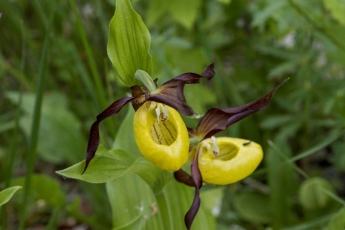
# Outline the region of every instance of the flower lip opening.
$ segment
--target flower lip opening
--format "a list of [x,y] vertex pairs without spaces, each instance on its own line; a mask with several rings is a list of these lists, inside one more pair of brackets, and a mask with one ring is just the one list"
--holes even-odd
[[202,142],[202,150],[203,154],[209,156],[207,157],[216,160],[224,161],[228,161],[236,157],[239,151],[239,150],[238,146],[231,143],[222,143],[217,142],[217,140],[213,135],[211,138],[207,139]]
[[219,154],[216,158],[217,160],[228,161],[236,157],[236,156],[239,151],[238,147],[233,145],[229,145],[230,144],[226,145],[221,145],[219,146],[220,150]]
[[[155,113],[151,113],[156,117],[156,119],[155,123],[151,126],[150,131],[150,135],[153,141],[158,144],[160,145],[164,145],[168,146],[172,145],[175,141],[177,137],[177,132],[176,128],[173,123],[169,120],[168,109],[163,105],[159,103],[151,103],[151,106],[155,107],[157,107],[153,110],[155,111]],[[152,107],[151,107],[152,111],[153,109]]]

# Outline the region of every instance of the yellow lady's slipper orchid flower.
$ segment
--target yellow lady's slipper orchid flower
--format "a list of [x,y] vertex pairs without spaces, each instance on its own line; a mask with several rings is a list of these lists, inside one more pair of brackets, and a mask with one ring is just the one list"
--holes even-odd
[[134,130],[135,138],[138,148],[145,157],[163,170],[176,171],[180,169],[185,164],[188,159],[189,143],[188,131],[181,117],[177,111],[171,107],[160,103],[152,102],[145,102],[136,112],[134,118]]
[[258,166],[263,158],[263,154],[261,146],[253,142],[249,142],[243,139],[223,137],[219,138],[214,137],[214,134],[224,130],[231,125],[252,114],[265,108],[278,88],[288,80],[287,78],[266,95],[256,100],[241,106],[221,109],[217,108],[212,108],[207,111],[195,129],[188,129],[191,142],[191,149],[190,154],[191,162],[191,176],[181,169],[174,173],[175,179],[187,185],[195,187],[195,193],[193,202],[185,217],[185,224],[188,230],[189,230],[200,206],[200,191],[204,181],[211,184],[224,185],[234,183],[250,175]]
[[263,157],[263,152],[261,146],[258,144],[244,139],[224,137],[217,138],[211,137],[213,138],[206,139],[199,143],[198,147],[193,150],[195,151],[199,150],[198,158],[198,163],[202,178],[204,182],[212,184],[221,185],[231,184],[243,179],[251,174],[259,165]]
[[[135,78],[144,84],[144,86],[131,86],[132,97],[124,97],[112,103],[111,105],[98,115],[96,120],[92,125],[90,129],[89,138],[84,169],[82,173],[84,173],[95,154],[99,144],[99,124],[105,119],[110,116],[116,115],[125,105],[131,102],[135,110],[139,110],[135,117],[134,127],[139,147],[143,154],[151,160],[162,169],[176,171],[187,161],[189,141],[187,130],[178,112],[186,116],[195,115],[194,110],[186,103],[183,91],[185,84],[194,84],[198,83],[202,77],[209,80],[215,75],[213,63],[206,67],[201,75],[194,73],[185,73],[180,75],[157,87],[157,79],[153,81],[150,75],[142,70],[138,70],[135,74]],[[157,134],[151,132],[156,129],[159,133]],[[166,115],[168,120],[164,121]],[[160,139],[161,138],[166,138],[166,140]],[[140,111],[141,105],[143,107]]]

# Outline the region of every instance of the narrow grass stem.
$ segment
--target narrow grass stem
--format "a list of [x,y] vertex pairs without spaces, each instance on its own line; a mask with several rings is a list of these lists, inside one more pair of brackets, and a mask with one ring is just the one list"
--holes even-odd
[[38,139],[40,122],[41,114],[41,107],[43,99],[43,95],[45,79],[45,75],[44,72],[47,59],[48,46],[50,33],[51,33],[52,23],[55,13],[55,7],[52,13],[47,31],[45,37],[43,46],[42,55],[40,61],[38,79],[38,85],[36,91],[36,99],[34,109],[34,113],[29,144],[27,166],[27,171],[25,177],[24,191],[21,210],[19,229],[23,230],[25,227],[25,223],[27,212],[27,206],[31,185],[31,179],[36,161],[36,150]]
[[[71,0],[69,0],[70,5],[73,11],[76,18],[77,24],[77,28],[84,48],[86,53],[87,58],[92,75],[94,83],[95,83],[97,95],[99,103],[99,107],[104,109],[109,106],[107,104],[105,91],[103,88],[100,76],[99,76],[95,60],[90,46],[87,40],[86,34],[83,28],[80,16],[79,16],[75,3],[75,1]],[[107,127],[116,127],[115,124],[108,119],[108,120],[104,121],[107,123]],[[114,137],[116,133],[114,129],[108,129],[108,130]]]
[[[15,117],[15,126],[13,136],[13,140],[11,144],[9,163],[8,165],[6,181],[5,186],[5,188],[9,187],[10,185],[11,180],[13,171],[14,162],[18,144],[18,140],[19,122],[21,107],[23,91],[21,86],[19,96],[17,109]],[[25,44],[25,37],[26,39],[25,28],[23,22],[22,23],[22,49],[21,62],[20,67],[21,73],[24,73],[25,63],[25,57],[26,53]]]

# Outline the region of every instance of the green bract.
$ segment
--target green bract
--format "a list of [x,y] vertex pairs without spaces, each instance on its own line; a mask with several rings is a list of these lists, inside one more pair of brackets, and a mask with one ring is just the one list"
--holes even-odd
[[141,18],[133,9],[129,1],[127,0],[116,0],[116,10],[114,15],[110,22],[109,35],[107,49],[108,55],[121,80],[128,86],[138,85],[139,81],[136,81],[134,77],[135,73],[138,69],[143,70],[150,74],[152,71],[152,59],[149,53],[150,43],[150,34]]

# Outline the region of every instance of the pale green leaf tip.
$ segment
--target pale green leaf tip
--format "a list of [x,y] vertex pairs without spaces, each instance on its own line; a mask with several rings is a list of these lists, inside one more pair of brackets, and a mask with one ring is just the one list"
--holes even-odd
[[8,190],[14,190],[14,192],[22,188],[22,186],[13,186],[11,187],[10,187],[0,191],[1,192]]
[[135,78],[145,85],[146,88],[151,92],[155,92],[157,89],[155,84],[150,75],[146,72],[142,70],[137,70],[135,74]]
[[16,191],[22,188],[22,186],[12,186],[14,187],[10,187],[1,191],[0,192],[0,207],[5,204],[12,198]]

